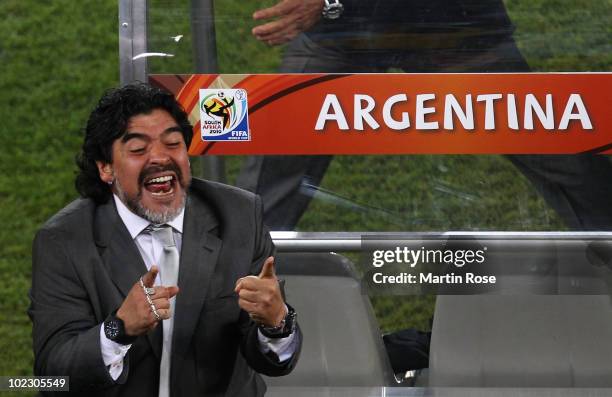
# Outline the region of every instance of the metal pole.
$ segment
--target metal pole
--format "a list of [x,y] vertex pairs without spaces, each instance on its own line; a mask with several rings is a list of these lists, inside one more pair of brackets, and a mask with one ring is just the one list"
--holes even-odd
[[488,231],[484,232],[464,231],[431,232],[299,232],[274,231],[270,233],[278,252],[358,252],[363,250],[363,241],[368,241],[372,244],[377,238],[381,241],[390,240],[420,240],[455,239],[478,240],[484,241],[489,240],[501,240],[510,241],[514,240],[529,241],[599,241],[612,242],[612,232],[515,232]]
[[[218,73],[217,53],[213,0],[191,0],[191,22],[193,41],[194,64],[196,73]],[[225,162],[223,158],[219,156],[204,156],[202,159],[202,165],[204,178],[225,183]]]
[[147,52],[147,0],[119,0],[119,49],[120,71],[120,78],[121,86],[136,81],[146,82],[147,78],[147,61],[146,57],[135,60],[133,58],[137,55]]
[[195,70],[196,73],[218,73],[217,54],[214,14],[214,9],[212,0],[191,0],[191,21]]

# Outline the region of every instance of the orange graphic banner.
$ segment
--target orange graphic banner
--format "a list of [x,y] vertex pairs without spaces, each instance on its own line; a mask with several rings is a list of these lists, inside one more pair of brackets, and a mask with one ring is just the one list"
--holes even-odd
[[[541,154],[612,153],[612,73],[518,73],[514,74],[279,74],[257,75],[151,75],[150,81],[173,92],[187,112],[194,127],[194,136],[190,149],[190,155],[299,154]],[[225,125],[225,107],[217,107],[215,114],[206,114],[212,107],[203,106],[199,89],[243,89],[248,97],[248,140],[213,142],[202,139],[201,115]],[[228,108],[234,100],[227,99]]]

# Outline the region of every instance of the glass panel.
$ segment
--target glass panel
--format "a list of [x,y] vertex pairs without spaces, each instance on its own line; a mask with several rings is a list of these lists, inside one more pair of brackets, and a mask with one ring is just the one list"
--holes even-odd
[[[460,2],[395,0],[382,2],[377,0],[345,1],[345,13],[336,20],[319,19],[313,27],[288,46],[270,46],[257,40],[251,32],[254,27],[263,24],[253,20],[252,15],[255,11],[274,5],[275,1],[250,1],[247,7],[243,2],[226,0],[213,2],[215,15],[192,15],[191,9],[199,1],[161,0],[148,0],[148,52],[170,53],[174,57],[154,58],[149,60],[149,73],[194,73],[192,23],[215,25],[220,73],[263,73],[276,72],[284,50],[295,48],[301,40],[306,39],[317,45],[311,50],[311,62],[324,56],[357,54],[359,58],[356,63],[343,62],[350,72],[365,67],[394,67],[409,72],[423,67],[429,72],[468,68],[482,69],[491,62],[491,55],[513,54],[511,50],[503,47],[515,40],[521,53],[533,71],[609,71],[612,63],[612,54],[610,50],[612,5],[606,0],[577,1],[573,0],[465,0]],[[504,68],[511,68],[512,58],[506,56]]]
[[458,156],[424,155],[420,156],[342,156],[334,159],[320,189],[311,188],[315,198],[311,207],[299,224],[300,228],[311,230],[321,229],[354,231],[363,230],[415,230],[557,230],[565,228],[557,215],[548,208],[529,182],[511,163],[508,159],[501,156]]
[[[195,1],[173,0],[150,0],[148,51],[173,55],[149,58],[149,73],[189,74],[203,71],[195,52],[205,52],[205,36],[194,36],[193,32],[215,25],[217,70],[206,71],[222,73],[262,73],[509,72],[610,71],[612,64],[612,3],[608,0],[474,0],[452,1],[430,0],[340,0],[345,6],[344,14],[335,20],[319,18],[320,10],[308,14],[317,22],[287,44],[275,45],[287,35],[264,37],[260,42],[251,30],[264,22],[253,21],[253,12],[276,4],[274,0],[241,2],[226,0],[214,1],[214,15],[192,14]],[[360,156],[226,157],[228,181],[261,194],[266,208],[266,221],[273,230],[330,231],[532,230],[612,230],[612,166],[608,157],[583,154],[558,156],[444,155]],[[491,349],[473,362],[513,375],[508,366],[519,362],[517,373],[534,374],[532,386],[577,386],[570,374],[562,380],[546,377],[576,351],[558,335],[593,326],[594,331],[608,329],[600,314],[609,311],[609,302],[596,296],[510,298],[485,295],[456,297],[375,295],[370,297],[380,332],[389,333],[406,330],[432,331],[439,343],[457,334],[460,341],[453,346],[469,350],[454,369],[470,370],[470,340],[481,338]],[[295,302],[313,308],[312,290],[322,297],[322,282],[307,282],[305,300]],[[596,264],[609,278],[609,247],[599,247]],[[549,260],[576,264],[562,247],[546,256]],[[354,253],[348,253],[360,277],[372,269]],[[529,363],[546,367],[544,385],[528,367]],[[288,274],[288,293],[297,292],[299,272]],[[517,329],[517,333],[497,344],[486,340]],[[572,321],[555,327],[549,316],[565,319],[565,308]],[[339,330],[334,321],[315,323],[320,329]],[[581,260],[593,260],[593,249],[576,252]],[[559,342],[556,351],[539,353],[552,341]],[[415,389],[395,389],[394,395],[410,395]],[[589,361],[601,355],[579,349]],[[530,255],[535,264],[547,263],[539,255]],[[430,359],[432,377],[441,369]],[[601,380],[589,380],[587,386],[602,386]],[[325,314],[327,307],[303,312]],[[605,364],[597,363],[592,366],[605,373]],[[485,385],[513,385],[502,380]],[[460,330],[476,323],[474,332]],[[302,1],[303,7],[323,2]],[[309,18],[301,18],[300,25],[308,26]],[[507,259],[508,269],[519,260]],[[495,354],[497,348],[508,348],[503,354]],[[202,160],[192,161],[197,171]],[[456,389],[447,389],[448,395],[456,395]],[[555,353],[561,353],[564,359],[556,360]],[[439,325],[432,330],[432,317]],[[307,396],[321,389],[308,389]],[[609,347],[600,344],[600,353]],[[523,353],[528,359],[516,360]],[[469,396],[472,389],[461,390]],[[337,289],[339,282],[329,284]]]
[[[199,71],[194,53],[205,51],[203,37],[191,33],[203,27],[215,25],[218,73],[321,72],[458,72],[609,71],[612,64],[611,29],[612,4],[605,0],[580,1],[560,0],[469,0],[457,2],[431,1],[342,1],[345,7],[343,15],[336,20],[320,18],[320,11],[307,10],[300,22],[305,27],[313,20],[315,24],[287,44],[275,45],[293,35],[291,30],[258,39],[252,32],[253,28],[273,20],[253,21],[254,11],[275,5],[274,1],[239,2],[226,0],[214,2],[214,15],[192,15],[194,5],[208,2],[168,0],[150,0],[148,51],[173,55],[149,57],[149,73],[193,73]],[[612,230],[612,187],[612,167],[607,156],[424,156],[338,156],[334,158],[308,156],[251,158],[227,157],[228,181],[261,194],[266,206],[266,222],[275,230],[327,231],[432,230]]]

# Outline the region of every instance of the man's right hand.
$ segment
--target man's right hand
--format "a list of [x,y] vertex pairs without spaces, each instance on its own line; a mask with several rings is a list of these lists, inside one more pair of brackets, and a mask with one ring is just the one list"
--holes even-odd
[[[116,314],[124,323],[126,334],[130,336],[136,336],[141,335],[155,328],[158,322],[147,299],[144,291],[138,280],[133,286]],[[149,295],[162,321],[171,317],[169,300],[179,292],[178,286],[156,286],[154,295]],[[158,271],[157,266],[153,266],[142,278],[145,287],[152,288],[154,284]]]
[[251,30],[256,39],[261,41],[269,45],[276,45],[283,44],[293,39],[299,34],[308,30],[320,19],[324,4],[324,0],[278,0],[278,3],[271,7],[256,11],[253,15],[254,20],[264,22]]

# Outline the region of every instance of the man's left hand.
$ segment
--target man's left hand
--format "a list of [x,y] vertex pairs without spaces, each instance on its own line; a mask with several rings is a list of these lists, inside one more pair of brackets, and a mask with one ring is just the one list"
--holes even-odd
[[280,0],[277,4],[271,7],[256,11],[253,15],[253,19],[257,21],[269,21],[261,25],[256,26],[252,31],[255,38],[269,45],[276,45],[283,44],[291,40],[301,33],[310,29],[321,17],[324,1],[322,0]]
[[236,284],[235,291],[239,297],[239,306],[249,314],[253,320],[267,327],[274,327],[280,325],[286,314],[286,307],[282,297],[278,280],[275,273],[273,257],[267,258],[259,275],[257,276],[247,276],[239,279]]

